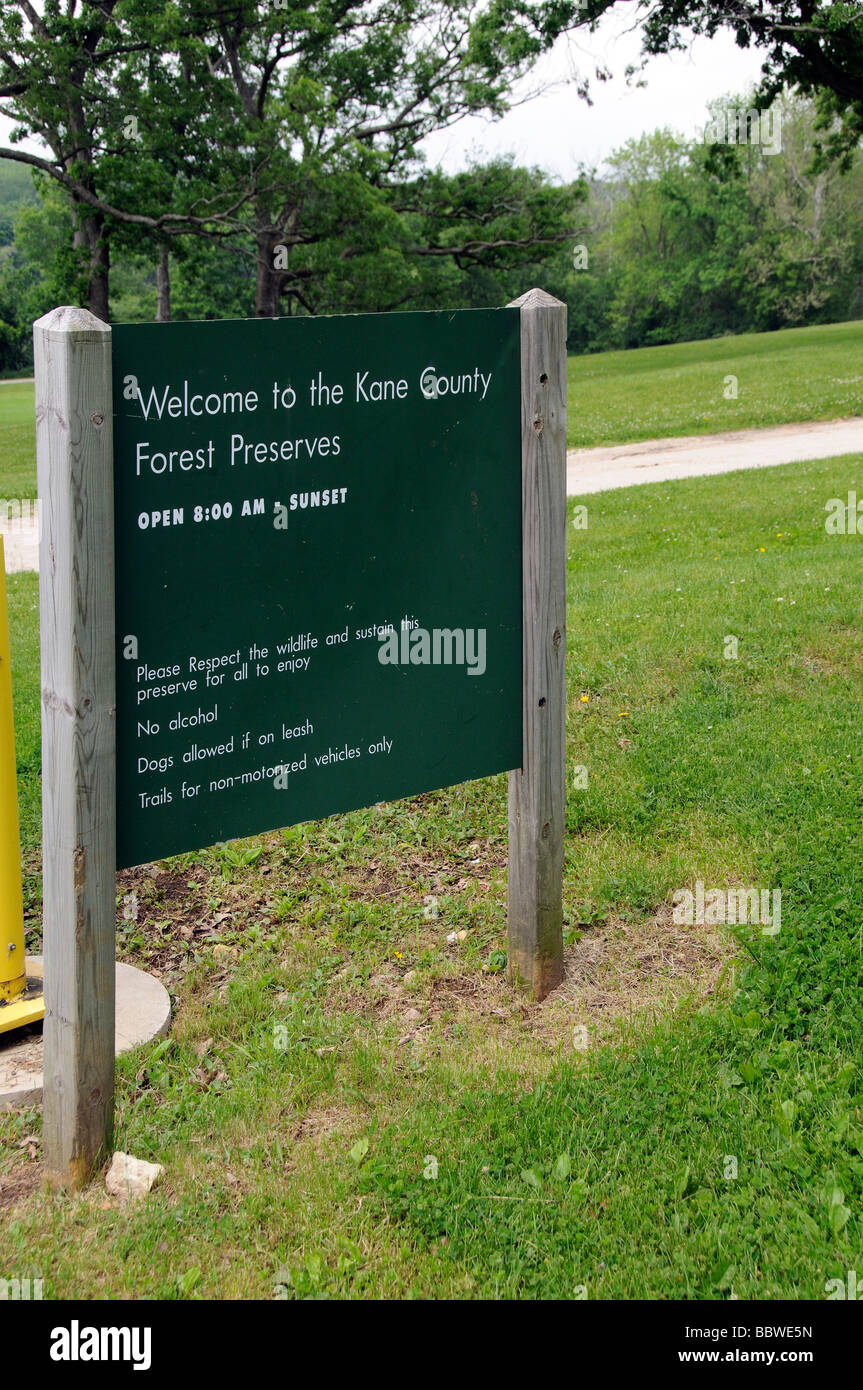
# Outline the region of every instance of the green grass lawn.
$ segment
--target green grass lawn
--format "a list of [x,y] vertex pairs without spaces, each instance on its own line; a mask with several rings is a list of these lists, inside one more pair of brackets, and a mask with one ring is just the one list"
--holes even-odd
[[6,576],[8,612],[13,649],[13,696],[16,730],[16,746],[20,821],[22,839],[26,921],[38,930],[41,903],[41,867],[39,857],[41,830],[41,775],[40,748],[41,726],[38,581],[36,574],[25,573]]
[[[38,1191],[24,1138],[40,1131],[36,1112],[0,1116],[0,1238],[8,1272],[43,1274],[46,1298],[445,1297],[773,1299],[823,1297],[825,1281],[859,1267],[863,1186],[861,757],[860,690],[863,667],[862,537],[826,535],[824,502],[863,486],[863,458],[854,457],[621,490],[588,498],[588,530],[568,529],[568,781],[565,884],[568,985],[539,1007],[515,994],[494,967],[505,944],[506,782],[504,776],[203,851],[122,875],[118,888],[119,954],[162,974],[178,1001],[171,1037],[120,1062],[115,1146],[166,1165],[164,1181],[140,1207],[119,1210],[98,1189],[54,1200]],[[11,580],[25,855],[37,850],[38,706],[32,577]],[[671,895],[696,882],[782,888],[780,934],[672,924]],[[14,1219],[2,1220],[3,1187],[15,1181]]]
[[[598,446],[656,438],[707,433],[863,414],[863,321],[853,322],[569,358],[568,368],[568,443],[570,447]],[[728,375],[737,378],[737,399],[724,398]]]
[[34,387],[32,382],[0,384],[0,498],[36,498]]

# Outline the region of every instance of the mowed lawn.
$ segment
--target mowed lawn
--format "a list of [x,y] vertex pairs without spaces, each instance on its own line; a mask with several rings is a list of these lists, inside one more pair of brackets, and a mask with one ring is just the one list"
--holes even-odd
[[[586,447],[765,426],[863,414],[863,321],[568,358],[568,447]],[[0,497],[30,498],[36,495],[33,383],[0,384]],[[736,398],[726,398],[728,376],[736,377]]]
[[[826,534],[824,503],[863,487],[863,458],[854,457],[620,490],[588,498],[588,529],[568,528],[568,711],[565,899],[568,984],[540,1007],[513,993],[499,968],[505,947],[506,781],[504,776],[207,850],[122,875],[118,888],[119,954],[162,974],[177,1000],[171,1037],[120,1061],[116,1147],[166,1165],[165,1179],[140,1207],[118,1210],[99,1189],[55,1201],[38,1190],[37,1113],[0,1116],[0,1193],[17,1183],[0,1235],[8,1271],[43,1275],[46,1297],[201,1298],[824,1298],[826,1281],[859,1267],[863,1186],[863,1029],[860,694],[863,671],[863,537]],[[37,852],[38,736],[32,576],[11,579],[25,854]],[[700,879],[709,887],[742,885],[782,891],[781,932],[672,923],[672,895]]]
[[852,322],[569,358],[568,368],[568,447],[584,447],[863,415],[863,321]]
[[0,382],[0,499],[7,498],[27,499],[36,498],[34,384],[26,382]]

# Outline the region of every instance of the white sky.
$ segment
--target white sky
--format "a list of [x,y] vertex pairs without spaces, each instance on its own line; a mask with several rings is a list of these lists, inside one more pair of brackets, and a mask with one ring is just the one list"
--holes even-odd
[[[641,76],[648,83],[643,89],[626,83],[624,73],[627,65],[638,63],[641,36],[633,27],[634,6],[628,3],[607,15],[594,36],[585,31],[562,38],[525,83],[524,90],[547,89],[497,122],[473,117],[429,138],[424,145],[430,164],[440,163],[449,173],[464,168],[468,158],[513,153],[518,163],[539,166],[567,181],[575,176],[580,164],[600,167],[606,156],[630,138],[666,125],[685,135],[693,135],[708,121],[707,102],[714,97],[743,91],[757,80],[762,59],[757,50],[739,50],[728,33],[696,40],[687,52],[653,58]],[[589,77],[593,106],[589,106],[566,81],[574,71]],[[603,83],[591,78],[597,62],[611,69],[613,80]],[[10,123],[0,118],[0,144],[8,144]],[[19,147],[33,153],[43,152],[37,143],[27,142]]]
[[[646,80],[646,88],[627,85],[624,69],[639,62],[640,34],[633,30],[633,6],[628,5],[607,15],[594,35],[582,31],[574,36],[563,36],[530,77],[525,89],[552,82],[556,86],[496,122],[472,117],[427,139],[424,146],[430,163],[440,162],[449,173],[464,169],[467,155],[514,153],[519,164],[536,165],[567,180],[575,176],[581,163],[599,168],[606,157],[628,139],[664,126],[691,137],[708,121],[707,103],[715,97],[744,91],[759,79],[763,53],[739,49],[729,33],[695,40],[688,51],[653,58],[636,80]],[[573,70],[590,78],[591,106],[578,96],[574,87],[562,85]],[[597,63],[612,70],[613,79],[605,83],[591,78]]]

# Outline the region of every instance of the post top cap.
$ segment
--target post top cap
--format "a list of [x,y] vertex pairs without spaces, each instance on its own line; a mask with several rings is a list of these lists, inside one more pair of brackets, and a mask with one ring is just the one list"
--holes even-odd
[[531,309],[549,307],[566,307],[564,303],[537,286],[527,291],[516,299],[510,302],[506,307],[514,307]]
[[34,328],[57,333],[70,333],[91,332],[103,334],[110,333],[110,326],[82,307],[65,305],[54,309],[34,322]]

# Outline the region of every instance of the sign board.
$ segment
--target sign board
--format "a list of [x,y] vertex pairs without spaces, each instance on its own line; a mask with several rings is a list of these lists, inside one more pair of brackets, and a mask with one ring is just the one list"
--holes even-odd
[[115,1056],[116,869],[188,849],[508,769],[507,974],[543,999],[563,978],[562,893],[565,804],[566,305],[534,288],[503,310],[110,327],[75,305],[56,308],[34,324],[37,466],[39,492],[45,1001],[43,1134],[46,1171],[56,1185],[88,1181],[111,1139]]
[[520,314],[507,310],[117,326],[113,330],[117,865],[125,867],[200,846],[425,791],[522,765],[522,484]]

